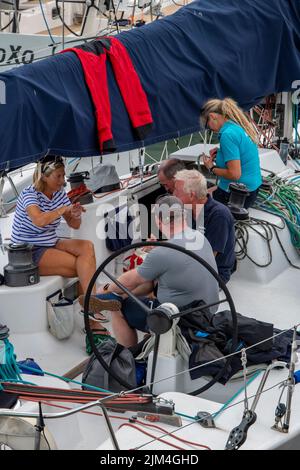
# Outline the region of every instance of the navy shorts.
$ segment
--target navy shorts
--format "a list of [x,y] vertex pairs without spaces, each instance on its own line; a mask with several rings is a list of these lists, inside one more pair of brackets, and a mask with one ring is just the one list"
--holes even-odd
[[51,248],[53,248],[56,246],[38,246],[34,245],[32,249],[32,258],[33,262],[37,267],[39,263],[41,259],[41,258],[46,251]]
[[[119,300],[122,304],[121,311],[126,320],[128,324],[131,328],[136,329],[143,332],[148,332],[149,330],[147,324],[147,314],[135,301],[130,298],[124,300],[119,296],[115,294],[110,293],[104,294],[98,294],[97,297],[103,300],[112,300],[110,299]],[[157,308],[161,304],[156,298],[152,299],[145,297],[139,298],[145,305],[151,309]]]

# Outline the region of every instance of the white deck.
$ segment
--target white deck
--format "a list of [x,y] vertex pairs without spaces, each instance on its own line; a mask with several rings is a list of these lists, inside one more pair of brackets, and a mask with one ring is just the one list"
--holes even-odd
[[[277,386],[273,391],[262,395],[257,407],[257,422],[249,429],[246,443],[242,446],[240,450],[266,450],[279,449],[284,450],[300,448],[300,424],[298,418],[300,411],[300,391],[296,389],[293,404],[293,412],[290,430],[289,434],[282,434],[271,429],[274,423],[275,411],[280,394],[280,390]],[[215,419],[216,429],[205,429],[198,423],[193,423],[192,420],[184,419],[182,429],[177,431],[175,435],[190,441],[205,445],[214,450],[224,450],[231,430],[241,422],[244,408],[243,403],[236,404],[244,399],[243,393],[230,404],[235,406],[229,408]],[[220,404],[212,401],[208,401],[198,397],[193,397],[174,392],[161,394],[164,399],[172,400],[175,404],[175,412],[195,417],[200,410],[213,414],[220,410]],[[128,449],[139,448],[144,451],[150,450],[172,450],[172,447],[147,437],[137,430],[127,427],[123,427],[117,432],[116,436],[121,449]],[[286,378],[287,372],[283,370],[271,372],[266,388],[272,387]],[[164,440],[187,450],[197,450],[195,446],[184,444],[168,436],[163,436]],[[259,376],[248,388],[249,396],[255,395],[261,376]],[[174,427],[160,423],[157,424],[167,433],[174,432]],[[136,425],[140,428],[158,437],[164,434],[142,426]],[[99,449],[112,449],[111,440],[106,440]]]
[[[10,341],[14,344],[19,361],[32,356],[46,371],[63,374],[86,358],[82,318],[77,316],[75,333],[67,340],[58,341],[48,332],[45,308],[45,300],[48,295],[60,288],[67,282],[58,276],[43,278],[38,285],[24,288],[9,288],[5,286],[0,287],[0,323],[7,324],[11,331]],[[247,260],[242,260],[228,285],[238,313],[271,323],[281,329],[291,328],[300,322],[299,291],[300,271],[288,266],[275,238],[271,244],[273,255],[273,262],[269,268],[257,268]],[[276,389],[263,395],[258,408],[258,422],[249,430],[249,438],[243,449],[299,448],[300,426],[297,419],[300,411],[300,388],[296,387],[294,396],[291,431],[289,435],[283,435],[270,430],[274,420],[274,412],[280,392]],[[103,418],[80,414],[75,419],[68,421],[73,430],[68,439],[62,431],[61,421],[50,421],[49,428],[57,438],[59,448],[94,448],[111,449],[111,443],[107,438],[107,433]],[[116,204],[120,195],[145,195],[158,188],[157,180],[152,177],[143,184],[110,195],[86,207],[88,212],[84,215],[82,228],[76,234],[76,238],[89,239],[95,243],[98,264],[109,255],[104,240],[99,237],[103,228],[103,203]],[[180,394],[176,388],[172,391],[167,388],[162,396],[174,399],[176,410],[193,416],[199,411],[215,411],[242,386],[242,380],[226,386],[217,385],[199,398]],[[196,440],[215,449],[223,449],[231,429],[240,423],[243,409],[240,405],[227,411],[217,419],[218,430],[205,430],[197,423],[179,432],[187,439]],[[135,447],[146,442],[147,438],[140,433],[128,428],[123,428],[116,434],[122,449]],[[261,262],[266,261],[266,250],[261,238],[251,233],[248,247],[250,255]],[[289,233],[286,228],[280,234],[280,238],[292,262],[300,266],[300,259],[290,242]],[[287,377],[287,370],[272,371],[267,387]],[[282,171],[281,162],[266,152],[262,157],[271,162],[271,171]],[[4,237],[9,237],[11,218],[0,219],[0,227]],[[277,217],[253,210],[252,215],[266,219],[274,223],[280,223]],[[38,379],[31,377],[32,382],[49,385],[48,379]],[[257,378],[249,388],[249,394],[257,389],[259,381]],[[0,271],[7,262],[7,257],[0,254]],[[161,449],[161,444],[155,442],[144,449]],[[26,405],[26,409],[30,408],[36,410],[36,405]],[[116,429],[119,424],[115,419],[112,424]],[[111,266],[112,272],[116,272],[117,266]],[[199,382],[194,384],[193,389],[199,388]],[[69,235],[74,236],[74,232],[66,231]],[[164,426],[169,432],[172,427]],[[58,381],[54,386],[60,386]]]

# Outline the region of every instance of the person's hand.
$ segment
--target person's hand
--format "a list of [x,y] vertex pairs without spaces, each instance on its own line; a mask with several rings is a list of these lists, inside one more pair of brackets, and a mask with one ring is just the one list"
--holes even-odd
[[104,290],[104,286],[106,285],[103,285],[96,289],[96,293],[99,294],[103,294],[107,293],[107,290]]
[[[156,248],[153,246],[144,246],[146,247],[142,247],[141,250],[146,253],[150,252],[153,248]],[[151,237],[146,240],[148,242],[154,241],[157,241],[157,238],[152,234],[149,236]]]
[[70,214],[73,218],[78,219],[81,217],[82,213],[86,212],[86,209],[78,202],[70,206]]
[[205,167],[209,170],[214,166],[214,158],[210,156],[205,156],[203,160],[203,163]]
[[214,148],[213,149],[209,151],[210,155],[210,157],[214,160],[216,159],[217,155],[219,149],[216,147]]
[[59,217],[63,216],[67,216],[70,215],[71,207],[72,206],[63,206],[57,209],[56,210],[58,214]]
[[[103,284],[105,285],[99,286],[96,290],[96,294],[106,294],[113,293],[111,292],[106,289],[103,288],[108,284]],[[123,298],[124,299],[125,299],[129,296],[123,292],[119,293],[117,295]]]

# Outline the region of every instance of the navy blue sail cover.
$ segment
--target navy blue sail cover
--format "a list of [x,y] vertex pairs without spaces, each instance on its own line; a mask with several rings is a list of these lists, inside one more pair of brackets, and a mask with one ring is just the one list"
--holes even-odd
[[[292,90],[294,81],[300,80],[300,0],[198,0],[181,9],[173,15],[136,29],[120,33],[118,38],[127,48],[148,98],[154,121],[153,129],[145,141],[136,141],[127,113],[110,66],[107,68],[112,116],[112,128],[118,152],[124,151],[193,132],[199,130],[199,113],[204,102],[211,97],[233,97],[244,109],[248,109],[270,93]],[[0,104],[0,168],[20,166],[37,159],[47,152],[73,157],[81,157],[99,154],[93,105],[87,89],[79,60],[74,53],[70,52],[25,65],[0,74],[0,79],[6,86],[6,104]]]

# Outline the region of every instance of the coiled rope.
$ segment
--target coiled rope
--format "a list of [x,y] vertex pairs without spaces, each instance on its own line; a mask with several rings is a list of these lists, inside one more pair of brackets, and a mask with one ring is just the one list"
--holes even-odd
[[289,180],[281,178],[275,175],[271,175],[266,178],[267,182],[271,182],[271,191],[260,189],[256,203],[255,208],[281,217],[285,222],[290,232],[292,245],[300,252],[300,181],[298,176],[291,177]]

